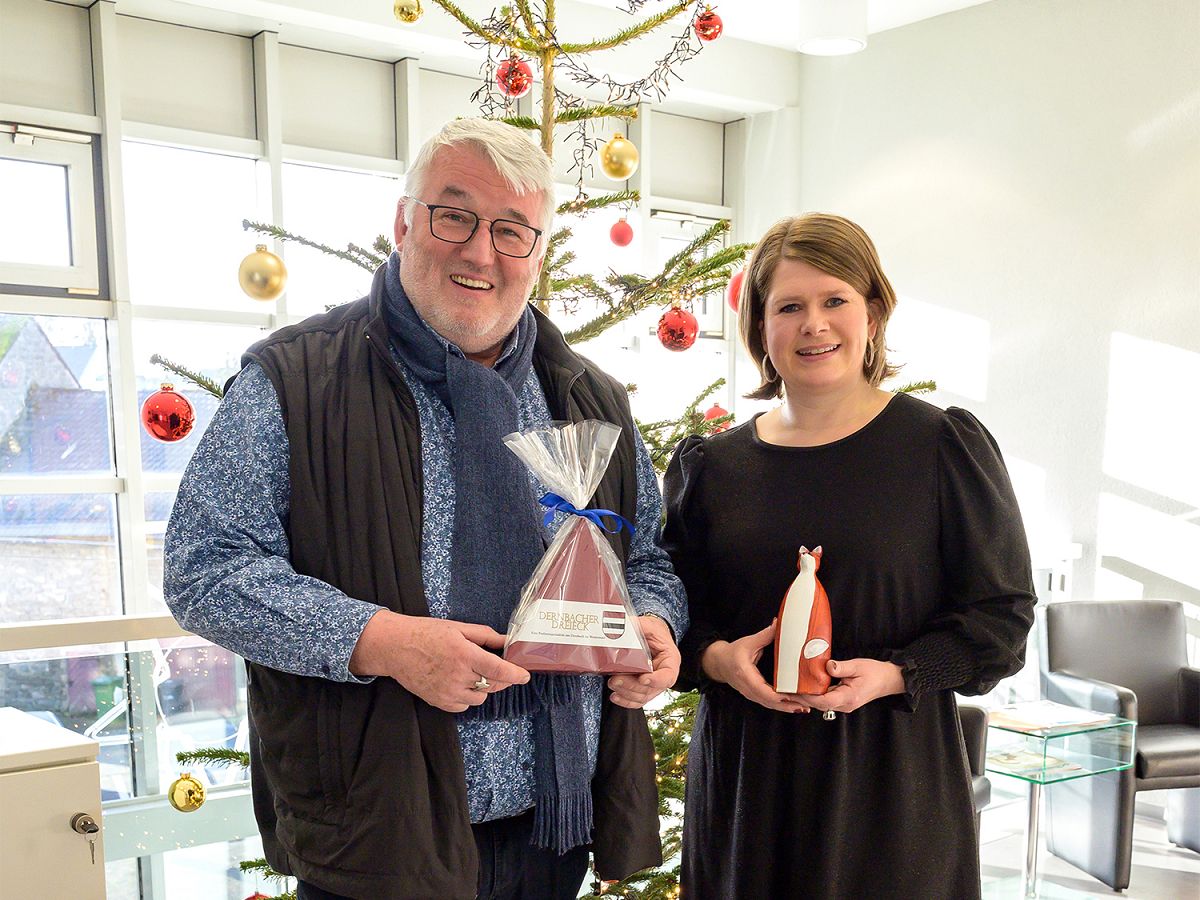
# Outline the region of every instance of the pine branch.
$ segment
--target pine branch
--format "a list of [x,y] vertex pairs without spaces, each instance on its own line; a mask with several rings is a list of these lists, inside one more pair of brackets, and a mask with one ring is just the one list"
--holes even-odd
[[896,393],[909,393],[916,394],[932,392],[937,389],[936,381],[930,380],[922,380],[924,381],[910,382],[896,389]]
[[629,120],[637,119],[639,114],[637,106],[625,106],[609,104],[588,107],[578,107],[564,110],[558,113],[555,117],[556,124],[568,124],[585,120],[607,118],[619,118]]
[[244,769],[248,768],[250,764],[250,758],[248,752],[218,747],[207,747],[189,751],[181,751],[176,754],[176,761],[182,765],[199,765],[221,767],[236,765]]
[[552,299],[565,308],[575,308],[582,300],[589,300],[596,303],[604,303],[610,300],[610,294],[595,281],[594,277],[589,274],[583,274],[567,278],[551,279]]
[[[271,867],[265,858],[261,858],[239,862],[240,871],[247,874],[253,873],[266,879],[284,884],[290,876],[278,872]],[[296,891],[286,891],[269,899],[272,900],[296,900]]]
[[678,299],[681,292],[699,296],[724,287],[731,275],[731,266],[744,259],[753,245],[740,243],[713,253],[718,259],[717,264],[691,258],[712,242],[722,237],[729,229],[728,220],[721,220],[668,260],[659,274],[649,280],[635,274],[625,275],[610,274],[606,281],[613,289],[624,294],[620,299],[610,299],[608,308],[587,322],[564,335],[568,343],[579,343],[595,337],[614,325],[652,306],[664,306]]
[[[675,5],[660,13],[604,39],[585,43],[570,43],[560,44],[560,49],[563,53],[578,54],[594,52],[608,49],[625,44],[640,37],[657,28],[686,10],[695,0],[680,0]],[[441,3],[445,0],[434,0]]]
[[573,214],[584,214],[614,205],[625,204],[637,204],[640,200],[639,191],[623,190],[614,193],[592,197],[585,195],[582,199],[578,198],[560,204],[556,209],[556,215]]
[[540,131],[541,127],[541,123],[529,116],[504,116],[497,120],[523,130],[536,131]]
[[533,16],[528,0],[516,0],[517,9],[525,25],[527,31],[531,39],[540,43],[545,37],[539,29]]
[[576,257],[574,251],[567,250],[555,258],[550,262],[546,264],[546,269],[553,275],[574,261]]
[[243,230],[251,230],[284,242],[296,243],[316,249],[327,254],[356,264],[363,268],[373,272],[377,265],[371,265],[365,261],[357,254],[348,250],[340,250],[289,232],[277,226],[243,220]]
[[505,47],[532,55],[538,55],[541,49],[539,45],[532,40],[506,38],[470,17],[459,7],[450,0],[432,0],[439,6],[458,21],[473,34],[490,44]]
[[[364,248],[352,243],[348,243],[347,248],[349,252],[359,255],[363,264],[371,265],[373,270],[386,263],[386,255],[390,255],[390,251],[382,257]],[[376,240],[377,243],[381,238],[385,241],[387,240],[381,234]]]
[[271,868],[266,859],[261,857],[256,859],[240,861],[239,868],[243,873],[256,873],[261,874],[267,877],[277,878],[281,878],[285,877]]
[[559,245],[570,238],[572,234],[571,228],[562,227],[555,230],[547,241],[545,255],[549,258],[553,258],[556,251]]
[[150,359],[151,363],[162,367],[183,378],[219,399],[223,398],[224,392],[223,388],[210,378],[171,361],[158,354],[153,354]]
[[676,267],[684,260],[692,256],[709,244],[728,232],[731,226],[729,220],[723,219],[716,222],[705,231],[668,260],[663,267],[663,272],[668,272]]
[[[709,434],[718,426],[732,420],[732,416],[724,416],[719,419],[707,420],[699,410],[700,405],[725,384],[725,378],[720,378],[709,385],[691,402],[678,418],[645,423],[635,418],[635,423],[641,433],[648,452],[657,471],[664,472],[676,445],[685,438],[693,434]],[[667,747],[673,760],[684,748],[686,739],[681,736],[680,740],[685,742],[674,749]],[[673,713],[683,707],[676,705],[673,710],[670,704],[660,712],[669,719]],[[682,785],[669,785],[673,790],[678,788],[682,799]],[[659,772],[660,791],[663,784],[664,773]],[[659,756],[663,756],[663,748],[658,747]],[[685,708],[688,701],[682,701]]]

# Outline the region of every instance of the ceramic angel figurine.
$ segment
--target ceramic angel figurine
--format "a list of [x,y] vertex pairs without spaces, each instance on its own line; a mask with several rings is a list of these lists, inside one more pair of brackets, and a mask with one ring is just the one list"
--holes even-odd
[[819,546],[810,552],[806,547],[800,547],[797,565],[799,572],[786,594],[780,607],[775,642],[775,662],[774,689],[781,693],[825,694],[832,681],[825,667],[831,656],[831,615],[828,597],[816,575],[823,549]]

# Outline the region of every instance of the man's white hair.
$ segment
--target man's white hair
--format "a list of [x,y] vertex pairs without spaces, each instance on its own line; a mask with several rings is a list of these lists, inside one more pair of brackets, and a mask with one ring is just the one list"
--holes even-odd
[[[476,150],[489,159],[515,193],[521,195],[540,191],[543,199],[542,217],[538,227],[548,234],[555,207],[554,173],[550,158],[522,130],[502,122],[479,118],[465,118],[451,121],[422,145],[407,173],[405,195],[420,199],[436,153],[440,149],[466,145]],[[404,210],[405,222],[411,228],[416,204],[407,203]]]

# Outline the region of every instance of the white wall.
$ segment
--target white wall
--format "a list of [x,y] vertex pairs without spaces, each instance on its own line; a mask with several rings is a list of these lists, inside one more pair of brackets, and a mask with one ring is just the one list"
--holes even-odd
[[[902,301],[889,342],[909,363],[903,378],[935,377],[943,384],[934,401],[975,411],[1002,443],[1038,544],[1048,554],[1067,541],[1082,543],[1074,594],[1170,596],[1200,604],[1200,418],[1195,394],[1200,378],[1200,168],[1200,7],[1192,0],[997,0],[980,6],[873,36],[868,50],[856,56],[803,62],[798,128],[786,128],[787,110],[746,129],[771,150],[768,169],[748,172],[747,197],[767,195],[772,220],[779,209],[836,211],[861,223],[873,237]],[[797,142],[786,150],[770,139],[781,133]]]

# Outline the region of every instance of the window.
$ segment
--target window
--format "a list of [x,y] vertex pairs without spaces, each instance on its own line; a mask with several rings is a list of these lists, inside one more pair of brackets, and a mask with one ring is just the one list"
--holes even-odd
[[51,288],[69,292],[95,294],[99,291],[95,194],[93,184],[93,151],[90,136],[0,123],[0,196],[4,196],[6,210],[19,210],[19,215],[0,216],[0,286],[13,293],[29,288],[40,289]]
[[74,474],[114,475],[106,337],[103,321],[68,317],[9,315],[0,312],[0,475],[43,476]]
[[[397,202],[403,191],[403,182],[396,178],[294,164],[283,164],[284,224],[289,231],[340,249],[352,242],[369,250],[376,237],[382,234],[391,243]],[[368,292],[372,278],[371,273],[346,261],[328,257],[312,249],[297,247],[286,256],[289,275],[287,298],[288,310],[297,316],[323,312],[328,307],[358,299]]]
[[123,144],[126,223],[130,294],[134,304],[163,307],[187,307],[206,310],[267,312],[239,290],[236,274],[241,259],[255,248],[255,236],[242,228],[242,219],[261,220],[270,218],[258,212],[270,203],[259,204],[254,160],[238,157],[128,141]]

